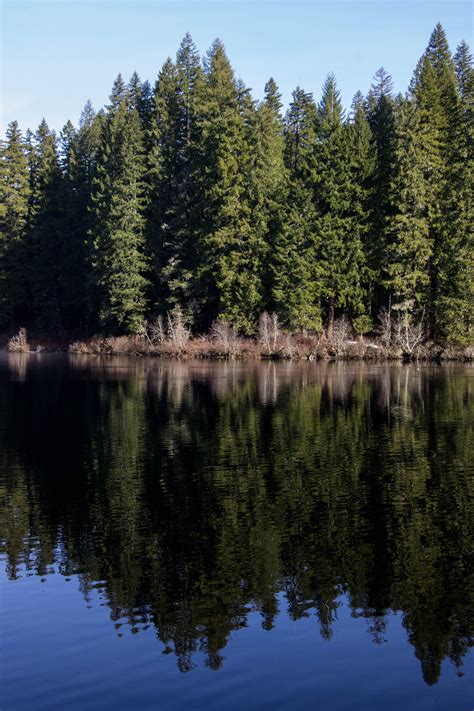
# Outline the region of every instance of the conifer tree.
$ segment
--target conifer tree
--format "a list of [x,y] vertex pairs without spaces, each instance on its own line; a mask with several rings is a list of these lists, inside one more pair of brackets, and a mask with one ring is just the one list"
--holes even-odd
[[452,208],[453,197],[452,192],[453,181],[450,177],[448,167],[451,161],[456,159],[453,141],[454,125],[459,114],[454,63],[449,48],[443,28],[438,22],[431,35],[427,49],[421,58],[415,71],[411,87],[411,93],[415,99],[425,137],[425,148],[427,169],[428,203],[429,212],[428,217],[430,239],[432,243],[433,254],[430,266],[429,324],[432,336],[440,336],[446,329],[446,323],[442,324],[440,320],[440,311],[447,306],[446,300],[450,301],[449,292],[454,283],[446,274],[454,236],[450,227],[448,215]]
[[200,223],[198,234],[196,279],[196,294],[201,325],[208,325],[218,315],[232,323],[243,332],[252,332],[255,326],[256,314],[262,301],[261,268],[262,245],[258,234],[252,225],[246,178],[243,168],[248,162],[249,146],[243,113],[239,104],[239,89],[222,43],[216,39],[206,58],[204,78],[201,89],[197,125],[199,136],[198,168],[200,177],[198,186]]
[[100,135],[100,127],[101,117],[96,115],[90,102],[87,102],[80,118],[79,128],[77,132],[69,121],[61,133],[61,162],[64,178],[64,201],[63,240],[61,298],[63,323],[68,328],[85,328],[89,323],[90,319],[88,315],[89,295],[87,287],[90,269],[88,247],[89,232],[91,225],[91,192]]
[[425,136],[426,130],[421,123],[419,114],[413,101],[403,99],[400,104],[397,116],[394,142],[395,169],[391,180],[389,193],[390,205],[390,215],[387,219],[387,262],[385,266],[387,290],[391,297],[392,304],[420,317],[427,305],[430,279],[429,265],[432,252],[432,245],[429,233],[428,212],[428,191],[425,177],[426,171]]
[[129,107],[127,90],[120,75],[113,86],[108,114],[104,121],[98,158],[93,185],[92,203],[93,221],[91,229],[92,274],[99,324],[111,332],[137,333],[141,329],[146,307],[146,260],[144,254],[144,229],[143,142],[139,115],[137,109]]
[[317,256],[321,273],[321,292],[327,308],[327,325],[328,337],[332,336],[336,307],[348,308],[362,327],[360,317],[364,317],[365,303],[363,281],[365,269],[365,259],[361,237],[362,231],[357,223],[361,216],[356,214],[355,197],[355,186],[351,169],[350,134],[343,122],[343,112],[338,89],[333,75],[329,75],[324,84],[322,98],[318,107],[319,121],[319,132],[317,150],[316,204],[318,212],[318,241]]
[[279,219],[274,240],[274,252],[271,265],[272,301],[283,321],[293,328],[318,330],[322,327],[320,304],[320,277],[316,260],[316,238],[314,198],[316,125],[316,108],[312,96],[298,86],[293,93],[289,109],[285,118],[285,160],[287,168],[282,204],[278,213]]
[[361,92],[357,92],[352,103],[352,116],[347,129],[348,134],[351,174],[351,204],[350,211],[353,218],[352,239],[357,248],[360,258],[359,265],[361,269],[360,278],[363,291],[363,297],[357,299],[351,311],[352,322],[357,333],[362,334],[370,329],[372,324],[370,316],[371,308],[371,297],[373,292],[375,275],[370,266],[371,250],[370,242],[373,212],[373,185],[376,167],[375,142],[367,117],[367,110],[366,103]]
[[474,118],[473,114],[474,96],[474,71],[468,45],[463,41],[455,54],[455,64],[457,83],[457,100],[452,102],[453,107],[449,115],[447,157],[444,164],[446,172],[446,186],[441,198],[442,213],[440,228],[440,242],[437,252],[435,264],[438,291],[435,297],[434,310],[437,329],[441,336],[457,343],[471,343],[474,337],[474,244],[472,224],[474,220],[473,201],[474,179]]
[[185,35],[177,54],[176,64],[168,60],[160,73],[155,90],[154,133],[154,149],[153,182],[151,190],[150,227],[156,285],[153,299],[158,306],[165,310],[178,307],[189,317],[193,310],[192,280],[195,257],[194,248],[194,212],[195,199],[194,180],[196,147],[196,109],[198,85],[201,79],[201,70],[199,56],[190,35]]
[[371,229],[369,240],[370,247],[369,252],[368,265],[373,276],[372,312],[374,316],[385,302],[384,283],[385,228],[389,210],[389,187],[394,166],[394,138],[395,108],[393,96],[393,81],[389,73],[382,67],[374,74],[374,81],[368,96],[368,119],[374,137],[376,158],[376,163],[373,182],[371,211],[372,215]]
[[258,234],[263,247],[262,262],[263,308],[273,311],[274,305],[271,298],[271,263],[275,246],[274,240],[279,224],[279,214],[284,203],[287,178],[284,157],[285,146],[283,121],[281,114],[281,96],[275,81],[271,78],[265,85],[264,98],[255,112],[251,113],[250,140],[251,144],[249,172],[249,194],[253,227]]
[[56,135],[49,128],[44,118],[39,126],[34,138],[34,161],[31,168],[31,194],[29,215],[27,259],[29,288],[33,298],[35,323],[42,330],[56,332],[62,328],[61,315],[61,288],[62,270],[61,255],[63,251],[64,185],[59,159]]
[[25,269],[25,245],[30,189],[28,165],[24,142],[17,122],[13,121],[7,128],[6,139],[1,145],[0,162],[0,326],[10,326],[15,319],[28,312],[28,299]]

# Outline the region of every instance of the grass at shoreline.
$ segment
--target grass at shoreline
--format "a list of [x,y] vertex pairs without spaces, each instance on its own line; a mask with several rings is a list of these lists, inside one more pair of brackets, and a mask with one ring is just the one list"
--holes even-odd
[[66,335],[55,337],[42,334],[28,333],[23,340],[8,334],[0,334],[0,349],[12,352],[36,353],[43,352],[58,352],[74,354],[147,356],[151,357],[213,359],[235,359],[256,360],[265,359],[308,360],[375,360],[474,361],[474,347],[437,344],[433,342],[422,343],[409,353],[398,347],[384,345],[378,338],[365,338],[357,340],[332,340],[322,335],[287,335],[272,343],[266,343],[255,338],[237,337],[229,339],[204,336],[196,336],[183,343],[177,343],[166,339],[155,344],[144,336],[122,336],[118,337],[97,335],[89,338],[79,338]]

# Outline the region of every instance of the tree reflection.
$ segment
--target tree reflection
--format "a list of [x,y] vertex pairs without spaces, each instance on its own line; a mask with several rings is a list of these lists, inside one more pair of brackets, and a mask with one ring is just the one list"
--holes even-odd
[[165,653],[174,652],[182,672],[192,669],[196,651],[204,652],[206,665],[218,670],[231,633],[246,625],[249,611],[259,611],[265,631],[277,625],[281,591],[292,620],[316,613],[320,635],[330,640],[342,594],[348,599],[354,617],[366,617],[368,632],[376,643],[387,641],[387,613],[401,610],[406,630],[428,685],[438,681],[442,659],[449,658],[459,668],[471,644],[474,624],[472,432],[472,371],[468,368],[310,364],[175,363],[114,358],[91,360],[80,356],[64,361],[11,356],[0,377],[0,478],[5,506],[0,535],[10,578],[18,577],[23,567],[42,576],[55,569],[65,575],[78,574],[86,601],[98,587],[109,606],[118,635],[154,626]]

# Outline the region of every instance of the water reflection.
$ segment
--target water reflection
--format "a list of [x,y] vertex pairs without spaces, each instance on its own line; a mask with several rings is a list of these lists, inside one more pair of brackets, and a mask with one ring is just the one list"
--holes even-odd
[[422,367],[397,365],[173,362],[138,359],[5,355],[0,362],[0,486],[5,503],[0,535],[9,578],[13,580],[28,571],[44,577],[53,572],[79,575],[84,599],[90,604],[96,588],[109,607],[118,634],[136,633],[153,625],[164,651],[175,653],[180,671],[192,669],[197,649],[205,654],[205,665],[218,670],[231,633],[246,625],[249,612],[259,611],[265,631],[277,625],[281,599],[294,621],[315,611],[320,635],[330,640],[342,595],[356,617],[367,618],[367,631],[378,645],[387,639],[386,621],[389,611],[401,611],[407,634],[428,685],[438,681],[442,659],[449,658],[460,670],[474,630],[472,422],[474,418],[472,369],[467,366]]

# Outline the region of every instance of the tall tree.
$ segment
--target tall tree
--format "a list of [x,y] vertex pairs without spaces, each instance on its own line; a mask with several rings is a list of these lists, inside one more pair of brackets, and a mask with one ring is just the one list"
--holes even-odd
[[358,221],[359,215],[355,215],[355,186],[351,169],[351,155],[350,134],[343,122],[343,111],[334,75],[329,75],[324,84],[322,98],[318,107],[319,121],[318,142],[316,152],[317,159],[316,202],[318,213],[318,244],[317,255],[321,272],[322,294],[327,310],[327,330],[330,338],[332,335],[336,308],[347,308],[358,318],[364,315],[364,297],[363,280],[365,268],[365,260]]
[[463,343],[472,343],[474,336],[474,243],[472,226],[474,221],[473,204],[474,176],[474,71],[468,45],[463,41],[456,52],[455,61],[458,94],[457,101],[448,101],[453,106],[449,114],[447,157],[445,156],[446,182],[441,204],[442,210],[440,237],[435,265],[437,291],[434,304],[436,324],[439,334],[451,341]]
[[13,325],[15,320],[28,312],[28,301],[25,268],[25,246],[30,188],[28,164],[24,141],[17,122],[13,121],[7,128],[5,141],[1,143],[0,154],[0,325],[5,326]]
[[154,260],[154,273],[156,281],[153,298],[158,308],[171,309],[177,306],[190,317],[193,310],[192,275],[195,258],[194,234],[195,176],[197,94],[202,72],[198,53],[189,34],[184,37],[177,54],[175,63],[168,59],[159,75],[155,91],[154,133],[155,137],[153,175],[150,210],[150,231]]
[[372,224],[370,236],[369,265],[373,277],[372,308],[374,316],[385,301],[384,280],[385,230],[386,222],[389,212],[389,187],[394,167],[394,136],[395,108],[393,96],[393,81],[389,73],[382,67],[376,71],[368,97],[368,119],[374,138],[375,143],[376,165],[374,174],[372,196]]
[[249,145],[245,114],[247,110],[238,100],[243,88],[238,86],[222,43],[216,39],[206,57],[204,79],[202,83],[197,123],[199,138],[198,168],[200,177],[198,185],[200,224],[198,233],[196,281],[196,294],[199,306],[199,323],[205,327],[218,315],[230,321],[240,330],[249,333],[255,328],[256,313],[262,301],[261,266],[262,244],[251,220],[247,178],[244,168],[248,163]]
[[413,101],[405,99],[400,102],[397,118],[394,141],[395,159],[395,169],[391,180],[389,193],[390,205],[390,215],[387,219],[387,261],[385,266],[387,291],[393,298],[393,304],[420,316],[427,305],[430,279],[429,265],[432,254],[432,244],[429,233],[428,212],[428,191],[425,177],[426,171],[425,130],[420,120],[419,114]]
[[438,23],[432,32],[429,43],[416,68],[411,86],[411,92],[415,100],[424,132],[427,164],[427,182],[429,194],[428,207],[429,232],[433,247],[433,255],[430,267],[430,297],[429,324],[432,335],[441,336],[446,329],[446,323],[443,328],[440,311],[449,305],[451,288],[454,286],[452,278],[448,278],[446,272],[454,236],[449,223],[453,199],[452,191],[453,181],[449,174],[449,163],[456,159],[453,141],[454,126],[459,115],[458,99],[454,64],[442,25]]
[[146,307],[146,266],[144,238],[144,192],[143,177],[144,169],[142,132],[138,111],[129,105],[127,89],[120,78],[115,82],[110,101],[109,111],[104,121],[92,195],[93,224],[91,228],[92,274],[100,325],[112,332],[136,333],[140,330]]
[[42,330],[56,332],[62,328],[61,315],[61,293],[63,240],[64,200],[64,183],[60,165],[56,135],[49,128],[44,118],[35,133],[34,160],[31,170],[31,181],[32,187],[29,216],[28,277],[30,290],[33,298],[35,323]]
[[316,127],[317,121],[316,108],[312,95],[297,87],[293,93],[289,109],[285,118],[285,161],[287,167],[281,205],[277,213],[279,219],[275,231],[271,266],[272,300],[276,310],[287,325],[304,330],[311,329],[319,330],[322,326],[320,303],[321,280],[316,261],[316,238],[314,198]]
[[271,263],[275,246],[274,240],[279,224],[278,216],[285,198],[286,168],[284,158],[285,148],[283,120],[281,114],[281,96],[272,77],[265,85],[263,101],[259,104],[256,112],[251,113],[250,138],[251,146],[249,172],[249,195],[252,214],[252,223],[263,245],[262,262],[262,279],[264,303],[261,305],[268,309],[272,309],[274,305],[271,298]]

